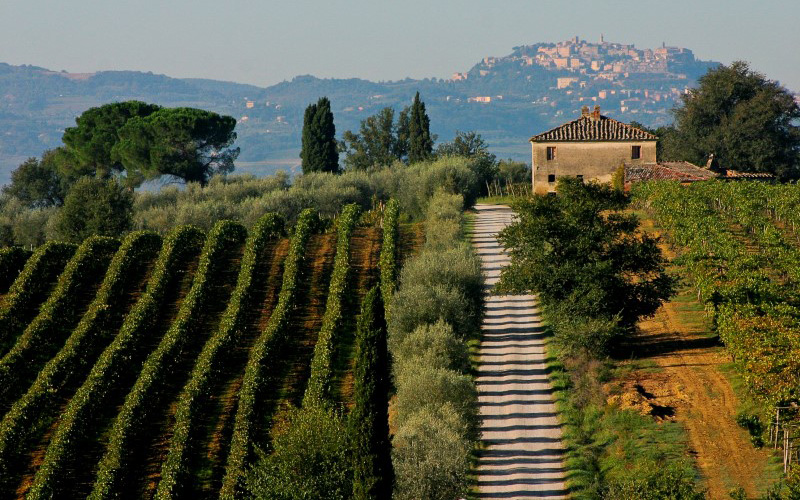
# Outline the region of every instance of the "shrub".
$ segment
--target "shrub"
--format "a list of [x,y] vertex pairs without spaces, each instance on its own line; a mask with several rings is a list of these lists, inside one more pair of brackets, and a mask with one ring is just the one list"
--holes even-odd
[[61,274],[55,288],[34,319],[26,328],[15,344],[0,360],[0,400],[5,401],[9,393],[18,390],[27,377],[35,375],[39,370],[60,348],[82,315],[83,300],[102,279],[113,256],[120,244],[119,240],[107,237],[95,236],[86,239],[78,249]]
[[311,406],[300,409],[291,409],[283,422],[278,422],[272,430],[273,453],[262,458],[247,477],[247,486],[254,498],[267,498],[275,500],[343,500],[351,498],[352,486],[351,451],[345,421],[338,412],[319,406]]
[[89,177],[83,177],[72,185],[65,199],[64,204],[57,216],[56,229],[59,235],[66,240],[78,242],[91,235],[118,236],[132,228],[133,206],[133,194],[113,179],[105,180]]
[[454,288],[443,285],[425,285],[415,284],[402,285],[392,299],[389,318],[390,346],[394,351],[394,346],[403,341],[404,337],[420,325],[434,323],[438,320],[442,320],[452,325],[455,332],[462,339],[473,335],[479,328],[479,318],[475,315],[473,306],[467,298],[464,293]]
[[610,480],[608,488],[603,497],[612,500],[660,500],[664,499],[687,500],[701,500],[706,498],[705,492],[696,489],[694,473],[691,466],[681,462],[666,465],[649,462],[635,468],[627,473],[625,478]]
[[0,294],[7,292],[10,286],[20,273],[24,267],[26,261],[31,256],[31,252],[18,247],[12,247],[10,248],[0,248]]
[[435,323],[421,325],[411,332],[393,348],[393,354],[395,361],[395,369],[396,373],[412,371],[419,366],[456,370],[465,373],[469,368],[469,355],[466,344],[456,336],[451,325],[440,320]]
[[252,435],[256,426],[261,392],[264,388],[265,366],[269,361],[269,357],[289,334],[287,327],[290,313],[294,307],[295,298],[299,277],[300,267],[308,240],[312,232],[319,224],[317,213],[314,209],[307,209],[302,212],[294,229],[287,256],[284,262],[283,280],[277,303],[264,330],[259,337],[251,350],[245,370],[234,421],[230,447],[220,497],[224,499],[232,499],[240,496],[244,488],[245,473],[253,454],[254,445]]
[[[236,287],[232,294],[217,330],[206,343],[196,361],[187,383],[180,394],[176,411],[172,438],[168,455],[162,466],[159,487],[159,495],[177,495],[185,485],[187,478],[187,455],[198,426],[198,415],[207,403],[210,388],[227,352],[232,349],[245,327],[245,312],[253,306],[252,287],[255,270],[264,248],[269,241],[282,235],[284,230],[282,219],[275,214],[267,214],[252,230],[245,247]],[[113,476],[114,469],[109,467],[107,477]],[[104,488],[99,480],[96,488]],[[104,482],[111,481],[104,478]]]
[[[30,387],[21,398],[16,400],[0,424],[0,462],[4,466],[36,430],[51,419],[65,387],[86,375],[103,346],[114,333],[114,325],[118,325],[131,284],[137,279],[138,274],[157,251],[161,243],[160,238],[153,233],[130,233],[114,257],[97,295],[78,325],[67,340],[63,348],[43,367]],[[27,385],[18,383],[18,390],[23,391]]]
[[10,287],[0,306],[0,354],[4,354],[20,333],[36,313],[36,308],[46,299],[52,285],[67,263],[74,254],[77,247],[72,244],[50,241],[38,248],[26,262],[22,270]]
[[330,401],[330,396],[333,358],[336,341],[336,336],[342,316],[342,302],[347,291],[348,277],[350,266],[350,240],[352,232],[359,218],[359,209],[357,205],[351,204],[344,208],[341,216],[338,220],[337,248],[326,302],[326,306],[311,363],[310,377],[308,381],[303,401],[303,405],[314,404],[324,404]]
[[384,305],[388,310],[388,303],[397,287],[398,271],[398,253],[397,242],[399,230],[399,214],[400,210],[399,203],[393,199],[387,203],[383,220],[383,239],[379,261],[381,294],[384,299]]
[[452,499],[466,497],[472,444],[466,437],[468,425],[455,408],[448,404],[435,407],[425,407],[414,413],[402,427],[398,428],[393,440],[393,464],[396,474],[395,500],[439,499]]
[[483,279],[479,261],[467,243],[456,243],[457,246],[444,250],[435,251],[426,249],[415,258],[407,262],[401,273],[401,282],[415,285],[434,286],[444,286],[461,292],[470,303],[470,307],[462,313],[467,317],[473,319],[480,316],[483,305]]
[[477,393],[472,377],[444,368],[437,368],[420,365],[412,366],[407,364],[402,366],[408,369],[395,374],[397,393],[393,405],[395,412],[394,424],[399,428],[404,427],[414,414],[427,407],[437,408],[448,403],[460,415],[468,426],[471,436],[475,436],[478,426],[477,403]]

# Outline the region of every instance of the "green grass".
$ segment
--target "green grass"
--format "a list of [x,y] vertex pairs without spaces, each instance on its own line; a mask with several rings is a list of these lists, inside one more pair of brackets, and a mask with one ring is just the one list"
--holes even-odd
[[482,197],[477,199],[476,203],[483,204],[487,204],[508,205],[510,204],[519,197],[508,195],[502,196],[492,196]]
[[555,391],[555,398],[563,426],[563,438],[567,452],[565,458],[567,485],[575,498],[602,498],[602,490],[610,482],[627,480],[637,466],[648,463],[663,464],[679,463],[698,479],[700,475],[689,458],[686,432],[681,424],[674,422],[660,422],[631,410],[622,410],[607,403],[604,386],[627,376],[635,370],[657,371],[659,367],[651,360],[635,360],[620,362],[609,360],[586,360],[567,356],[552,339],[547,345],[549,375]]
[[[737,415],[757,415],[764,425],[765,433],[763,437],[766,447],[771,448],[766,433],[770,418],[775,418],[771,412],[766,412],[760,404],[751,395],[741,374],[741,370],[733,361],[720,366],[719,370],[727,379],[737,397]],[[783,477],[783,465],[779,451],[772,454],[768,462],[760,474],[756,487],[760,495],[764,493],[773,485],[779,482]]]

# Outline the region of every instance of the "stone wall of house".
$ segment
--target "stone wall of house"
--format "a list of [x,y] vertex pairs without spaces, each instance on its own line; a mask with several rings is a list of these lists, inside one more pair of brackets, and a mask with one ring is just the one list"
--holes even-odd
[[[532,142],[533,190],[540,193],[554,191],[557,180],[562,176],[583,176],[584,181],[595,180],[601,182],[610,182],[615,171],[624,163],[631,164],[656,163],[656,141],[594,141],[592,142]],[[555,159],[547,160],[547,147],[556,147]],[[632,146],[640,146],[640,159],[632,159]],[[554,181],[549,183],[549,176],[555,175]]]

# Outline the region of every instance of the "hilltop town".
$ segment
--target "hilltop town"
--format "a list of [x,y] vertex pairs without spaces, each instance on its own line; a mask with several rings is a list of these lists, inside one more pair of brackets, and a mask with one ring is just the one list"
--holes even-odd
[[[694,83],[696,79],[716,63],[698,60],[690,49],[665,45],[654,49],[640,49],[631,44],[607,42],[602,35],[599,43],[592,43],[577,36],[569,40],[556,43],[543,43],[516,47],[510,55],[502,57],[486,57],[468,72],[454,73],[449,80],[457,84],[514,75],[525,79],[533,89],[537,82],[546,82],[547,88],[538,88],[540,95],[531,95],[534,104],[546,104],[555,109],[553,117],[572,112],[583,104],[602,103],[604,108],[620,115],[641,113],[652,116],[637,119],[651,123],[661,123],[667,120],[666,113]],[[468,102],[489,103],[509,99],[506,95],[475,95],[467,98]]]

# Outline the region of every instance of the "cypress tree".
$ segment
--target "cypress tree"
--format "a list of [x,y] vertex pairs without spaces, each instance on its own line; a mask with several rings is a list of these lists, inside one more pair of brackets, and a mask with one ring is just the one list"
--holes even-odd
[[388,423],[389,359],[383,301],[380,294],[380,289],[376,286],[369,291],[364,299],[357,325],[355,348],[354,387],[354,406],[349,416],[349,426],[353,447],[353,499],[358,500],[375,500],[391,498],[393,481],[393,471],[391,461],[391,448]]
[[409,138],[408,145],[408,159],[409,163],[413,163],[426,160],[432,158],[433,146],[433,140],[430,133],[430,121],[426,113],[425,104],[420,99],[419,91],[417,92],[414,99],[411,109],[408,131]]
[[335,138],[335,128],[333,115],[330,108],[330,101],[325,97],[321,97],[316,104],[309,105],[305,110],[302,137],[302,145],[300,155],[303,173],[322,171],[335,173],[339,171],[337,144]]

